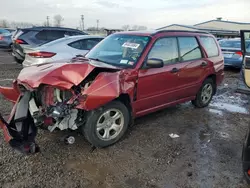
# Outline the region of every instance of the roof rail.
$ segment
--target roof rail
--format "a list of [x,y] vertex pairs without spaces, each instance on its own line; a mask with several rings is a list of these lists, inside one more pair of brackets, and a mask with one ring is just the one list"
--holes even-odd
[[209,34],[209,32],[203,31],[198,31],[200,30],[195,31],[189,30],[159,30],[157,31],[151,35],[154,35],[165,32],[181,32],[194,33],[198,33]]

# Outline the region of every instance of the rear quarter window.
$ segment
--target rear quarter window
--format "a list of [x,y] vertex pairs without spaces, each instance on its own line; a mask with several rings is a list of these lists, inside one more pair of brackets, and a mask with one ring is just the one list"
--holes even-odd
[[210,57],[214,57],[219,55],[219,50],[217,45],[213,37],[201,36],[200,37],[200,38],[202,45],[204,48],[209,58]]

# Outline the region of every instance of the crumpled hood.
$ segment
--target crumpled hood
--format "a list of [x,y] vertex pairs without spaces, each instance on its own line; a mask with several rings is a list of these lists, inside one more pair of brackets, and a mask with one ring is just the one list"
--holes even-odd
[[70,89],[73,85],[77,85],[81,83],[96,67],[110,69],[119,69],[119,68],[103,63],[95,61],[89,60],[83,63],[82,62],[78,63],[53,63],[40,65],[36,66],[32,66],[22,69],[17,79],[17,82],[28,86],[29,87],[34,88],[32,89],[39,87],[40,84],[46,84],[63,88],[68,89]]

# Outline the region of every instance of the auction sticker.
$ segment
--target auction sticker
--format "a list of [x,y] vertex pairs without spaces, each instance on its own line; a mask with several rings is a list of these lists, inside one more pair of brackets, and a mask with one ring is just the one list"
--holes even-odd
[[119,62],[122,64],[127,64],[128,62],[128,60],[123,60],[123,59]]
[[141,44],[135,43],[126,42],[121,46],[123,47],[132,48],[133,49],[137,49],[140,45]]

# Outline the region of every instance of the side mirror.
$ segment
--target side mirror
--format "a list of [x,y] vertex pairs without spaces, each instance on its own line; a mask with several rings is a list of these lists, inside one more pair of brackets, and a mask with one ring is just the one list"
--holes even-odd
[[146,61],[146,65],[151,68],[160,68],[164,66],[163,60],[155,58],[151,58]]

